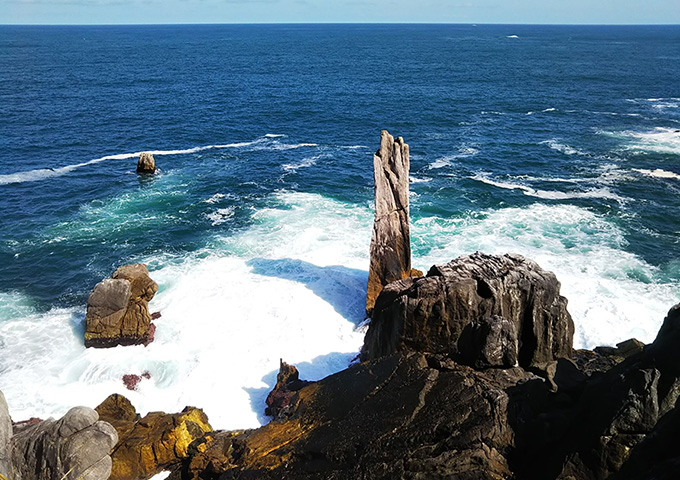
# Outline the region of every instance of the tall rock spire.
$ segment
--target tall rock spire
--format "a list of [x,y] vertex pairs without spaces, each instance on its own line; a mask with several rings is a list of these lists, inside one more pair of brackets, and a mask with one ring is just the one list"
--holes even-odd
[[384,286],[391,282],[411,275],[411,258],[409,212],[409,178],[410,164],[409,147],[400,136],[396,139],[384,129],[381,136],[381,146],[374,156],[375,196],[375,217],[370,250],[370,267],[367,300],[367,315],[371,316],[377,298]]

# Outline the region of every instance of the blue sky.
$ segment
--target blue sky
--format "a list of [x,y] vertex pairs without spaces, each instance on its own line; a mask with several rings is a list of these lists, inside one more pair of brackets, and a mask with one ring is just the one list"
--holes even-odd
[[530,23],[660,24],[680,24],[680,0],[414,0],[139,0],[0,0],[0,24],[15,23],[44,24],[105,24],[166,23],[261,23],[354,22]]

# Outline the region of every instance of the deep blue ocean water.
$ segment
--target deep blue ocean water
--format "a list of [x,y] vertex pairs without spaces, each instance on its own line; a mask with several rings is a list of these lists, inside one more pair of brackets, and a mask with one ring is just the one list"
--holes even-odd
[[[205,340],[188,333],[196,323],[218,334],[215,348],[223,348],[226,337],[244,347],[241,358],[266,350],[255,375],[275,369],[281,352],[272,346],[288,344],[317,376],[341,367],[360,342],[368,253],[372,215],[372,158],[383,128],[406,139],[412,152],[411,204],[414,265],[420,269],[474,251],[523,253],[558,274],[577,326],[576,345],[591,347],[636,336],[651,342],[666,312],[680,297],[680,26],[299,25],[204,25],[200,26],[0,26],[0,349],[0,387],[24,414],[59,413],[72,397],[119,388],[120,372],[150,369],[156,381],[136,399],[154,409],[192,399],[186,390],[200,390],[199,373],[210,356]],[[162,289],[156,301],[164,313],[157,345],[139,353],[116,353],[121,370],[111,370],[112,356],[84,351],[80,337],[87,298],[94,285],[123,263],[147,262]],[[154,151],[161,173],[149,179],[133,173],[140,151]],[[322,319],[335,319],[315,335],[304,336]],[[298,333],[294,343],[280,331],[287,328]],[[226,426],[241,425],[217,411]],[[317,350],[303,350],[302,342],[315,343]],[[238,336],[242,324],[258,325]],[[252,379],[233,380],[247,389]],[[177,350],[188,351],[186,358],[173,358]]]

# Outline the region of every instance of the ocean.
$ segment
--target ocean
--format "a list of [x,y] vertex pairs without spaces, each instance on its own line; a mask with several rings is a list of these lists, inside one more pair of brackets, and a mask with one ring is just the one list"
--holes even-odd
[[[180,411],[185,405],[202,406],[216,429],[248,428],[263,424],[264,399],[274,384],[280,358],[299,367],[302,378],[315,380],[347,367],[363,342],[368,256],[373,218],[373,155],[384,128],[411,145],[411,199],[413,266],[422,270],[471,252],[522,253],[557,274],[576,326],[575,347],[609,346],[632,337],[651,343],[668,309],[680,299],[680,26],[359,25],[188,25],[184,26],[0,26],[0,384],[15,419],[63,415],[73,405],[97,406],[110,393],[124,393],[140,411]],[[124,264],[145,262],[161,287],[150,308],[161,313],[154,342],[147,347],[83,348],[86,301],[95,284]],[[141,151],[153,151],[161,173],[150,178],[134,174]],[[149,371],[136,392],[126,390],[121,376]]]

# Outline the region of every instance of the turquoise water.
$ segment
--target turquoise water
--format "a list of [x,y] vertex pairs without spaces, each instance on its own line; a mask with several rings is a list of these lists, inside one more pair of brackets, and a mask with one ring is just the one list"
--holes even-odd
[[[178,409],[187,404],[202,405],[219,428],[251,427],[263,421],[260,408],[281,357],[299,364],[304,377],[316,379],[346,366],[361,345],[372,216],[372,158],[383,128],[406,139],[412,151],[411,201],[414,266],[421,269],[474,251],[523,253],[557,274],[576,324],[576,346],[591,347],[636,337],[651,342],[667,310],[680,300],[680,263],[677,259],[680,225],[680,27],[601,27],[418,25],[253,25],[241,26],[0,27],[0,349],[0,385],[18,417],[57,415],[76,402],[94,406],[114,390],[128,395],[141,410]],[[81,343],[87,297],[97,282],[129,262],[147,262],[161,290],[150,307],[163,313],[153,345],[88,352]],[[133,173],[140,151],[154,151],[161,173],[148,179]],[[136,393],[124,390],[122,374],[148,371],[153,375]],[[239,366],[215,376],[215,364]]]

